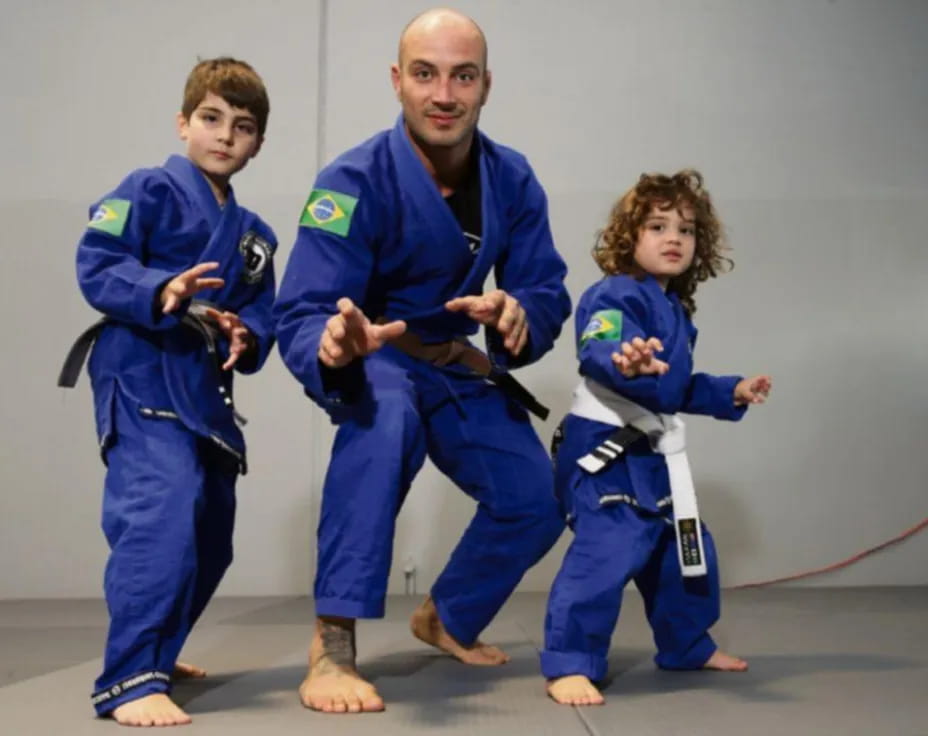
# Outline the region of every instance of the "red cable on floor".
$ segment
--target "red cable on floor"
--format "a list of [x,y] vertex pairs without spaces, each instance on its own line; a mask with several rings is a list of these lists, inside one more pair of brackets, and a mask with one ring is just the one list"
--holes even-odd
[[741,589],[758,587],[800,579],[832,571],[846,567],[866,557],[892,545],[900,542],[924,529],[928,524],[928,517],[896,537],[854,555],[846,560],[816,569],[774,579],[759,582],[749,583],[734,586],[729,589]]

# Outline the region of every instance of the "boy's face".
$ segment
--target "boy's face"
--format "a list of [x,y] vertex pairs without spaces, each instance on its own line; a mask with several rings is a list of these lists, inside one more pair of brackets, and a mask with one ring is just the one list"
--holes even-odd
[[652,275],[665,287],[671,278],[681,275],[689,268],[693,261],[696,243],[694,214],[692,208],[683,204],[678,208],[672,205],[664,209],[657,206],[653,206],[638,234],[634,255],[634,260],[643,270]]
[[258,153],[263,139],[259,134],[255,115],[246,109],[233,107],[221,96],[208,92],[187,120],[182,113],[178,114],[178,131],[180,137],[186,144],[188,158],[211,179],[224,181],[240,170]]

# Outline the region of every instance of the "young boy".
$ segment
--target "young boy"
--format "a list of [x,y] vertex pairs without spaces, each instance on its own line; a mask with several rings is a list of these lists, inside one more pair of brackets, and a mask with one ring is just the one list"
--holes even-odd
[[708,531],[700,525],[683,440],[683,425],[676,412],[705,414],[728,420],[739,420],[750,403],[762,403],[771,387],[770,377],[712,376],[693,372],[692,352],[697,332],[690,319],[697,283],[713,276],[726,264],[719,223],[699,173],[687,169],[673,176],[645,175],[616,205],[593,255],[606,276],[587,290],[578,305],[576,320],[581,377],[569,415],[565,418],[556,463],[556,488],[575,536],[550,593],[541,661],[550,696],[558,703],[574,705],[601,704],[604,698],[593,683],[605,677],[610,639],[617,619],[624,585],[633,578],[641,593],[658,650],[656,661],[661,668],[745,670],[748,663],[718,650],[707,631],[719,616],[719,581],[714,549]]
[[91,343],[96,342],[89,363],[100,447],[106,466],[102,526],[111,550],[103,580],[110,618],[103,673],[96,682],[92,700],[98,714],[110,716],[123,725],[144,726],[185,724],[191,720],[169,697],[173,677],[205,675],[202,670],[177,663],[177,654],[231,561],[236,476],[245,472],[245,447],[232,402],[232,367],[249,374],[260,368],[273,344],[271,312],[275,283],[271,258],[277,242],[271,229],[253,213],[237,205],[229,180],[260,151],[270,107],[264,83],[248,64],[227,57],[199,62],[188,78],[177,123],[187,156],[171,156],[162,167],[136,170],[95,206],[77,252],[78,281],[87,301],[106,316],[78,339],[64,367],[60,384],[73,385]]

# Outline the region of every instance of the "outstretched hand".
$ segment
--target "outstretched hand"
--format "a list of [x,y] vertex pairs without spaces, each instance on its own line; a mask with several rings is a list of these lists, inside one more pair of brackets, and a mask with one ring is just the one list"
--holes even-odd
[[743,379],[736,384],[733,394],[734,398],[734,402],[736,406],[741,406],[749,404],[761,404],[765,402],[772,388],[772,378],[768,375],[761,375]]
[[642,375],[664,375],[669,369],[669,364],[654,357],[654,353],[663,351],[663,345],[657,337],[651,337],[646,340],[640,337],[636,337],[630,342],[623,342],[620,346],[620,350],[611,354],[613,364],[625,378],[632,378]]
[[160,295],[160,299],[163,314],[167,314],[177,309],[181,302],[193,296],[204,289],[219,288],[224,285],[224,279],[217,277],[211,277],[201,278],[203,274],[219,267],[219,262],[204,262],[196,265],[168,281],[162,289]]
[[527,343],[529,334],[526,312],[516,299],[500,288],[483,295],[457,297],[445,303],[446,308],[453,312],[462,312],[479,323],[495,328],[503,338],[503,344],[506,350],[514,356],[518,356]]
[[337,301],[338,312],[327,320],[317,354],[319,360],[325,365],[331,368],[341,368],[356,358],[365,356],[381,348],[386,342],[403,334],[407,328],[404,321],[395,321],[381,325],[371,323],[362,310],[353,303],[351,299],[344,297]]
[[235,313],[228,311],[220,311],[209,306],[205,311],[206,315],[215,322],[218,327],[225,335],[229,342],[229,356],[221,369],[228,370],[232,368],[241,356],[255,345],[255,337]]

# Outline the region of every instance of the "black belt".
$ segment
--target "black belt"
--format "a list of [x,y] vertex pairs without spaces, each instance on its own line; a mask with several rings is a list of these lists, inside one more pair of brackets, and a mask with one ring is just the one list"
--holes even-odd
[[[217,347],[218,330],[201,316],[206,307],[215,307],[209,302],[194,300],[180,321],[185,326],[195,331],[201,337],[212,360],[211,364],[216,368],[218,391],[223,396],[223,401],[233,412],[237,421],[243,426],[248,421],[236,411],[232,399],[223,382]],[[61,368],[57,383],[59,387],[71,388],[75,386],[90,350],[102,330],[107,326],[120,323],[109,317],[103,317],[80,334],[70,349]]]
[[633,443],[647,436],[643,431],[629,425],[618,428],[607,437],[604,441],[594,448],[586,455],[576,461],[583,469],[592,474],[598,473],[619,459]]
[[508,373],[494,371],[485,377],[497,386],[507,396],[523,406],[527,410],[542,420],[546,420],[550,414],[550,410],[539,402],[515,377]]

